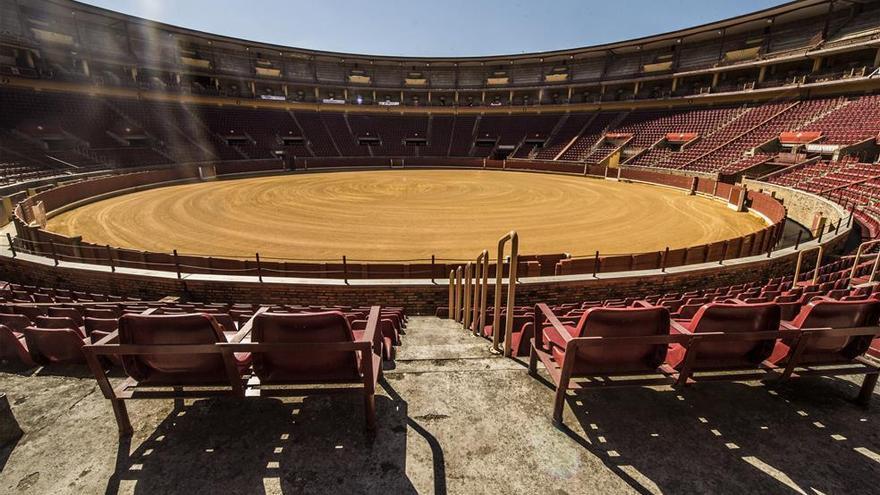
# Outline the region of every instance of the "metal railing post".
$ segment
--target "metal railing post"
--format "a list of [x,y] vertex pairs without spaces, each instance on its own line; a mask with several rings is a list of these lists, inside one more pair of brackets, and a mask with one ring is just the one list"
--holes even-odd
[[667,246],[664,251],[661,262],[661,273],[665,273],[667,266],[668,261],[669,247]]
[[597,274],[599,270],[600,260],[599,253],[598,249],[595,253],[594,265],[593,270],[593,275],[592,273],[593,278],[597,278]]
[[173,251],[173,255],[178,279],[182,279],[180,264],[179,259],[178,252],[175,248]]
[[486,320],[488,292],[489,250],[484,250],[478,258],[480,265],[480,270],[481,278],[479,282],[480,291],[479,296],[479,304],[477,308],[477,313],[475,317],[475,328],[474,335],[481,335],[486,324]]
[[11,253],[12,257],[12,258],[16,258],[17,254],[15,248],[13,239],[10,233],[7,232],[6,235]]
[[50,240],[49,242],[51,253],[54,263],[55,267],[59,266],[59,262],[56,251],[54,242]]
[[[495,303],[493,319],[493,342],[491,352],[496,353],[503,353],[505,357],[510,355],[514,310],[518,260],[518,235],[514,230],[499,239],[496,266]],[[504,248],[510,241],[510,255],[508,279],[507,306],[507,314],[504,331],[505,338],[503,351],[499,346],[501,335],[501,303],[503,282]]]
[[111,273],[115,273],[116,269],[115,264],[113,258],[113,253],[110,244],[106,245],[106,250],[108,259],[108,263],[110,267],[111,271]]
[[803,230],[799,230],[798,233],[797,239],[794,248],[794,250],[798,250],[800,245],[803,234]]
[[455,271],[456,280],[455,299],[455,321],[460,323],[461,319],[461,301],[463,293],[462,288],[462,274],[463,268],[460,266],[458,266]]
[[435,255],[431,255],[431,281],[433,285],[435,282]]
[[257,272],[258,280],[261,284],[263,281],[262,272],[261,261],[259,253],[255,253],[256,267]]
[[464,329],[470,331],[471,313],[471,306],[473,287],[472,288],[473,270],[473,262],[467,262],[465,266],[464,277],[464,289],[463,312],[463,318],[462,325]]
[[347,286],[348,282],[348,275],[347,258],[344,254],[342,258],[343,270],[344,282]]
[[482,253],[476,257],[474,263],[473,274],[474,280],[472,296],[472,303],[469,309],[471,316],[471,328],[473,335],[477,335],[479,327],[479,312],[481,288],[482,268]]
[[455,270],[450,270],[449,276],[448,289],[448,312],[447,319],[454,319],[455,288]]

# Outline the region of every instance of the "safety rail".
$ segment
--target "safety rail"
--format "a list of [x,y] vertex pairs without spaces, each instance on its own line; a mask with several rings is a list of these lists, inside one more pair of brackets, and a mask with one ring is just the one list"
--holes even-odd
[[477,257],[475,261],[475,283],[473,311],[473,335],[480,335],[485,327],[487,307],[489,262],[489,250],[484,250]]
[[[859,246],[855,255],[849,278],[851,284],[854,278],[855,279],[858,267],[862,256],[865,250],[875,245],[880,244],[880,239],[875,239],[863,242]],[[880,264],[880,255],[874,255],[875,259],[873,264],[871,273],[867,283],[873,283]]]
[[114,272],[119,268],[143,269],[176,273],[180,279],[184,273],[201,274],[257,276],[262,282],[263,276],[342,279],[347,282],[352,279],[375,278],[412,278],[437,280],[450,265],[466,260],[455,258],[440,258],[435,255],[429,258],[378,260],[350,259],[346,256],[335,259],[312,259],[308,260],[267,256],[257,253],[252,257],[223,258],[174,250],[170,253],[148,252],[118,248],[107,245],[92,245],[85,243],[66,243],[49,240],[33,240],[12,236],[7,232],[7,244],[12,257],[25,254],[50,258],[57,267],[63,262],[105,266]]
[[505,322],[504,356],[511,356],[511,343],[517,275],[518,257],[518,235],[516,231],[512,231],[499,239],[498,243],[495,292],[495,299],[493,321],[493,334],[492,353],[501,353],[499,348],[502,292],[503,275],[502,262],[506,244],[510,242],[510,251],[508,275],[507,308],[507,315]]
[[[483,250],[475,259],[450,271],[448,292],[449,310],[447,317],[462,324],[462,328],[476,336],[481,335],[486,326],[490,265],[489,250]],[[511,351],[510,341],[512,337],[516,287],[519,258],[519,243],[517,231],[511,231],[499,239],[497,246],[497,255],[495,267],[494,302],[492,326],[492,340],[491,353],[510,356]],[[506,262],[508,275],[505,326],[501,329],[501,317],[504,282],[504,266]],[[505,249],[510,243],[510,255],[505,258]],[[504,347],[501,349],[501,335],[504,331]]]
[[824,252],[824,248],[820,243],[819,245],[804,249],[799,251],[796,264],[795,272],[792,280],[794,285],[798,284],[801,271],[804,254],[819,250],[818,253],[815,267],[813,270],[813,276],[810,284],[816,284],[819,277],[819,267],[820,267]]

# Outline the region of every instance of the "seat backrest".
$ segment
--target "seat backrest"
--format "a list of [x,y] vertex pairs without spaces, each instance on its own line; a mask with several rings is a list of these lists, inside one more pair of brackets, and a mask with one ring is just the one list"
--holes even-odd
[[85,317],[106,319],[117,318],[121,315],[121,311],[115,308],[85,308]]
[[72,318],[66,317],[39,316],[36,319],[35,323],[37,327],[51,329],[72,329],[74,330],[78,328],[77,324]]
[[[202,314],[162,315],[140,315],[126,314],[119,319],[119,344],[158,345],[209,344],[226,341],[221,327],[210,315]],[[218,354],[156,354],[152,355],[123,356],[123,366],[127,374],[140,382],[173,384],[218,383],[229,382],[222,357]]]
[[[869,300],[845,301],[823,300],[816,300],[802,307],[801,311],[792,321],[793,326],[800,329],[817,328],[851,328],[877,325],[880,314],[880,302]],[[866,352],[870,345],[870,337],[822,337],[812,339],[804,352],[804,358],[813,361],[819,360],[821,354],[833,360],[835,355],[846,360],[852,359]]]
[[[694,334],[714,332],[733,333],[741,333],[775,331],[779,330],[781,315],[780,307],[776,303],[743,304],[709,303],[699,309],[688,327]],[[697,355],[697,366],[705,368],[716,367],[721,368],[741,364],[759,364],[771,355],[775,344],[775,338],[757,341],[723,342],[702,341],[699,345]]]
[[[255,353],[253,357],[254,372],[263,382],[300,382],[305,383],[327,381],[343,381],[360,379],[360,366],[358,353],[353,351],[303,350]],[[251,337],[253,342],[272,343],[298,343],[309,344],[343,342],[353,342],[355,339],[348,321],[343,313],[338,311],[312,313],[263,313],[255,317]]]
[[32,321],[35,321],[38,316],[43,316],[47,315],[45,307],[41,306],[14,306],[13,311],[14,313],[23,315],[27,317]]
[[66,364],[71,363],[85,363],[85,357],[82,350],[84,342],[79,333],[75,330],[67,328],[49,328],[27,327],[24,331],[25,338],[31,358],[37,363],[45,365],[52,363]]
[[[579,337],[601,336],[606,337],[628,337],[662,335],[669,335],[670,316],[667,308],[658,306],[646,308],[593,308],[584,313],[575,330],[574,336]],[[574,373],[587,374],[599,372],[653,370],[664,362],[668,345],[613,345],[582,347],[578,349],[574,369]]]
[[75,322],[77,326],[82,326],[83,322],[83,318],[81,313],[78,309],[69,307],[48,307],[48,316],[53,317],[66,317],[71,319]]
[[17,332],[23,332],[26,327],[31,326],[32,322],[27,316],[19,314],[0,313],[0,324],[4,325]]

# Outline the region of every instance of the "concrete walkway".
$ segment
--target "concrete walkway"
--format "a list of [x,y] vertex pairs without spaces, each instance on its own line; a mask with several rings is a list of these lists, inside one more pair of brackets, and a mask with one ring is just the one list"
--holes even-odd
[[847,380],[809,380],[773,390],[756,383],[712,384],[677,392],[668,387],[604,390],[568,400],[564,430],[550,424],[552,392],[546,383],[528,376],[523,363],[490,355],[488,341],[469,335],[451,322],[427,317],[413,317],[393,369],[387,370],[378,404],[379,430],[374,437],[364,431],[360,396],[313,396],[302,399],[242,401],[223,399],[190,401],[176,410],[171,401],[139,401],[129,406],[135,432],[130,442],[119,443],[111,410],[83,368],[0,373],[0,389],[6,392],[25,434],[12,451],[0,451],[0,492],[5,493],[371,493],[557,493],[870,493],[880,482],[880,415],[848,403],[858,388]]

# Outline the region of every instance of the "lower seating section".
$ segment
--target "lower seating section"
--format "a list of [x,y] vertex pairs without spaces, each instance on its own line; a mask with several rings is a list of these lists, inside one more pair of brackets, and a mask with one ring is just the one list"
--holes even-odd
[[804,305],[796,315],[787,319],[783,314],[783,305],[773,302],[750,302],[737,298],[700,305],[695,314],[683,317],[671,314],[667,307],[640,300],[627,307],[591,307],[578,314],[558,315],[546,305],[539,304],[535,311],[533,336],[530,340],[529,372],[537,376],[537,363],[542,362],[556,389],[553,416],[554,423],[562,424],[564,402],[568,391],[599,387],[656,385],[665,384],[681,387],[704,381],[759,379],[766,382],[778,382],[806,376],[864,375],[863,383],[858,395],[859,403],[868,404],[876,386],[880,365],[865,357],[873,339],[879,335],[880,299],[841,300],[819,297]]
[[[155,387],[202,387],[185,393],[206,396],[236,394],[242,397],[275,395],[279,393],[253,384],[294,386],[360,384],[365,395],[367,428],[376,428],[374,393],[384,363],[392,363],[406,329],[407,319],[403,308],[381,307],[183,303],[164,301],[143,301],[103,295],[1,283],[0,294],[0,360],[29,367],[88,363],[104,393],[112,401],[121,434],[132,432],[123,401],[132,397],[131,390]],[[106,369],[120,366],[128,378],[119,388],[111,388]],[[186,355],[174,351],[176,345],[203,346]]]
[[[866,355],[880,351],[880,293],[871,286],[852,286],[873,268],[873,260],[861,263],[851,281],[853,258],[842,258],[801,276],[797,282],[790,276],[736,285],[660,294],[634,294],[619,298],[513,308],[513,314],[501,309],[499,327],[504,329],[511,319],[510,354],[522,358],[529,356],[531,373],[536,373],[538,361],[543,363],[557,390],[553,419],[560,423],[567,390],[597,387],[660,385],[665,384],[680,387],[707,380],[787,380],[802,376],[865,375],[859,399],[863,404],[871,400],[880,367]],[[492,307],[482,316],[469,307],[459,318],[475,321],[470,330],[476,333],[480,320],[488,323],[480,333],[487,338],[495,337]],[[437,316],[448,316],[448,308],[440,308]]]

